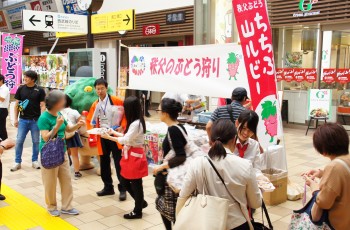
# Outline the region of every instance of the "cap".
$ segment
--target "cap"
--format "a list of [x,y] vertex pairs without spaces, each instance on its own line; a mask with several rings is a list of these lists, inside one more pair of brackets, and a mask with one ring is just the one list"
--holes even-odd
[[240,98],[243,100],[243,99],[245,96],[248,100],[247,90],[245,88],[241,87],[238,87],[234,89],[232,93],[232,97],[237,98],[237,99]]

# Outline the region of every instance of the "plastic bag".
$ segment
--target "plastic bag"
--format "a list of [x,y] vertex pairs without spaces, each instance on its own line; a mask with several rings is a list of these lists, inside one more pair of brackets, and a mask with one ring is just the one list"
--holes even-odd
[[288,179],[287,194],[287,199],[291,201],[295,201],[303,198],[304,194],[304,187],[294,182],[292,182],[289,180]]

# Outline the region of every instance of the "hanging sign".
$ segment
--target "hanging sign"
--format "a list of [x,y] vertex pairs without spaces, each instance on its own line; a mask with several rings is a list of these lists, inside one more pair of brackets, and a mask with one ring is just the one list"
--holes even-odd
[[350,82],[350,69],[337,69],[337,79],[336,77],[337,82],[342,83],[340,84],[345,84],[349,82]]
[[131,9],[129,10],[124,10],[116,12],[101,14],[92,15],[91,18],[91,32],[94,34],[113,32],[134,30],[136,26],[135,23],[136,23],[135,18],[135,10]]
[[276,77],[277,81],[281,81],[284,80],[284,69],[282,68],[276,68]]
[[26,5],[19,5],[21,6],[17,6],[13,8],[11,8],[6,10],[8,16],[10,27],[11,25],[12,30],[21,29],[22,27],[22,11],[26,9],[27,9]]
[[316,81],[317,77],[317,70],[314,68],[306,68],[305,71],[305,80],[310,83],[312,83]]
[[294,73],[295,69],[293,68],[285,68],[284,71],[284,79],[286,82],[290,82],[294,81]]
[[22,62],[23,40],[24,35],[20,35],[3,33],[1,36],[2,47],[1,52],[2,57],[1,61],[2,71],[1,71],[5,78],[5,83],[9,89],[11,94],[15,94],[19,85],[20,85],[22,76]]
[[54,32],[61,32],[80,33],[84,33],[86,34],[88,30],[87,25],[87,16],[81,15],[67,14],[41,11],[23,10],[23,30],[35,31]]
[[299,83],[304,81],[305,79],[305,69],[300,69],[298,68],[294,70],[294,79],[296,82],[300,82]]
[[336,69],[323,69],[322,80],[324,82],[328,84],[334,83],[335,82],[337,77],[337,73]]

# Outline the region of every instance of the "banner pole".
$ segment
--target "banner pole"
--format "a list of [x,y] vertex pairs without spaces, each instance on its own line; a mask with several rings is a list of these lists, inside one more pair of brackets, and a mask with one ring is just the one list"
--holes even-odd
[[56,38],[56,39],[48,54],[50,55],[50,53],[51,55],[56,46],[59,40],[59,38]]

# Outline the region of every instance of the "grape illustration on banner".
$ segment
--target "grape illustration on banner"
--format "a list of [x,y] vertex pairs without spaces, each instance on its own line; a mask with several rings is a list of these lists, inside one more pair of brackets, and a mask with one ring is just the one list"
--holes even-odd
[[270,138],[270,142],[271,144],[274,140],[274,138],[277,134],[277,130],[278,128],[277,126],[278,124],[276,101],[274,102],[267,100],[261,105],[263,110],[262,111],[261,116],[264,121],[264,124],[266,128],[266,134],[270,135],[271,139]]
[[237,80],[236,76],[238,73],[238,69],[240,61],[238,57],[237,57],[235,53],[232,52],[228,54],[229,56],[229,58],[227,60],[228,68],[227,70],[229,74],[230,78],[229,80],[231,80],[233,77],[235,81],[236,80]]

